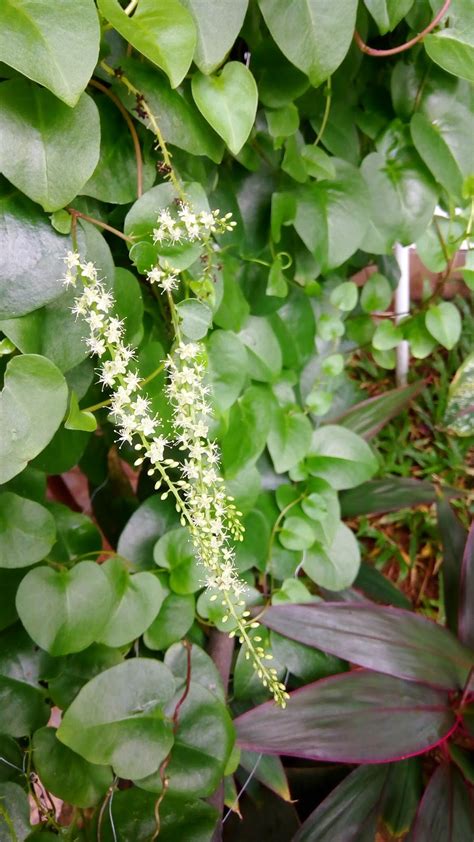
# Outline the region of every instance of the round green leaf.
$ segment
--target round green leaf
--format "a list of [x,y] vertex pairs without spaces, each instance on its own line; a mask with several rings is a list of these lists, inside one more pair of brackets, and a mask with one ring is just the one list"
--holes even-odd
[[123,653],[117,649],[111,649],[100,644],[94,644],[83,651],[69,656],[62,661],[61,671],[58,676],[49,680],[48,691],[55,704],[63,710],[70,705],[82,687],[91,679],[103,671],[123,662]]
[[306,550],[313,545],[316,538],[316,534],[308,518],[289,515],[291,516],[285,518],[281,529],[279,533],[279,539],[282,545],[288,549],[295,550]]
[[50,5],[29,0],[3,0],[0,6],[0,53],[4,62],[17,70],[22,74],[44,86],[69,106],[74,106],[88,83],[98,59],[100,30],[97,11],[93,0],[61,0],[61,4],[53,9]]
[[403,339],[403,330],[389,319],[385,319],[378,324],[372,339],[373,346],[376,350],[385,351],[395,348]]
[[31,828],[30,821],[30,806],[28,800],[28,796],[23,788],[17,784],[12,782],[4,782],[0,784],[0,840],[7,842],[11,840],[25,840]]
[[336,286],[332,291],[330,295],[330,301],[333,306],[343,311],[349,311],[354,309],[357,304],[358,296],[358,292],[357,285],[351,281],[346,281]]
[[[217,811],[208,804],[200,800],[194,800],[168,795],[160,805],[160,842],[210,842],[218,816]],[[136,788],[117,792],[114,798],[112,815],[114,826],[112,831],[109,816],[104,819],[102,835],[104,842],[116,842],[117,839],[143,841],[150,840],[156,829],[155,807],[157,799],[156,794],[143,791]]]
[[311,473],[326,480],[337,490],[355,487],[371,478],[376,471],[378,466],[377,459],[367,443],[361,437],[349,430],[335,425],[324,425],[314,432],[311,445],[310,454],[307,459],[307,464]]
[[474,83],[474,38],[468,28],[448,28],[429,35],[423,42],[426,50],[431,59],[448,72]]
[[[0,278],[0,318],[12,318],[28,313],[61,296],[64,290],[58,279],[61,273],[61,260],[70,244],[69,240],[55,231],[43,211],[26,197],[15,190],[3,179],[0,188],[0,251],[2,255],[2,270]],[[34,237],[30,234],[34,229]]]
[[121,534],[117,548],[118,553],[129,560],[138,568],[142,569],[153,568],[153,551],[157,540],[162,535],[173,525],[177,525],[177,518],[174,506],[168,501],[162,501],[160,495],[156,494],[144,501],[132,515]]
[[28,462],[44,449],[55,433],[66,411],[67,405],[67,387],[65,379],[53,363],[43,357],[35,355],[15,356],[9,363],[6,369],[3,390],[0,394],[0,483],[5,483],[25,468]]
[[248,355],[248,372],[253,379],[265,382],[273,382],[280,373],[282,366],[282,354],[276,334],[269,319],[265,317],[249,316],[238,336],[247,349]]
[[30,566],[41,560],[50,550],[55,542],[56,530],[53,517],[44,507],[34,501],[28,500],[10,492],[0,493],[0,568],[17,568]]
[[360,564],[360,550],[356,539],[352,531],[344,523],[339,523],[333,542],[328,547],[318,543],[305,553],[302,564],[304,570],[309,577],[319,585],[332,591],[337,591],[350,586],[356,578]]
[[367,314],[375,311],[384,312],[390,305],[393,295],[393,291],[387,278],[380,273],[376,272],[369,277],[362,288],[361,299],[361,307]]
[[271,415],[274,405],[271,393],[261,386],[250,386],[243,394],[231,409],[228,429],[222,441],[222,452],[226,478],[234,478],[237,473],[255,463],[265,446],[271,423]]
[[312,426],[310,421],[303,413],[287,411],[279,409],[273,416],[267,444],[276,473],[285,473],[293,467],[305,457],[311,444]]
[[256,83],[249,69],[239,62],[232,61],[226,64],[218,76],[208,77],[200,73],[194,75],[192,81],[192,93],[197,106],[205,118],[218,134],[222,137],[233,154],[237,155],[245,143],[251,131],[255,118],[258,100],[258,95]]
[[161,663],[153,659],[134,658],[101,673],[85,685],[65,713],[57,734],[60,741],[91,763],[112,765],[117,775],[127,779],[144,777],[156,771],[173,745],[172,721],[165,718],[164,708],[175,693],[175,680],[169,669]]
[[410,351],[413,356],[418,359],[424,359],[431,353],[436,346],[436,342],[427,329],[425,323],[423,313],[409,320],[404,327],[404,332],[405,338],[410,342]]
[[216,4],[211,4],[206,0],[182,0],[182,4],[188,8],[192,15],[197,29],[197,42],[194,57],[194,62],[202,73],[207,74],[211,73],[220,66],[234,43],[243,24],[248,5],[248,0],[221,0]]
[[[211,693],[199,684],[191,682],[188,694],[179,711],[179,722],[170,762],[167,768],[170,794],[180,794],[189,797],[204,797],[210,795],[216,788],[222,776],[234,742],[233,726],[225,705]],[[147,778],[134,782],[147,791],[162,792],[162,780],[158,772]],[[171,704],[170,709],[178,702],[182,694],[182,688]]]
[[259,5],[272,36],[283,53],[295,66],[308,75],[312,85],[317,87],[334,72],[341,63],[350,47],[355,26],[357,6],[357,0],[295,0],[290,4],[285,0],[259,0]]
[[169,581],[171,589],[177,594],[191,594],[203,587],[205,578],[203,567],[197,561],[195,551],[188,530],[181,527],[168,532],[157,541],[154,550],[154,560],[157,565],[170,571],[170,577]]
[[458,341],[461,335],[462,326],[461,317],[459,311],[455,305],[449,302],[443,302],[429,308],[425,316],[425,323],[428,330],[433,337],[446,349],[451,350]]
[[141,0],[132,16],[128,16],[117,0],[98,0],[99,11],[123,37],[127,41],[153,63],[165,71],[174,89],[180,84],[189,69],[193,57],[196,41],[196,33],[193,20],[189,12],[176,0]]
[[39,689],[28,684],[0,674],[0,705],[2,713],[2,733],[17,738],[26,736],[46,724],[50,715],[50,708],[45,702],[44,693]]
[[235,401],[241,392],[247,376],[247,354],[243,345],[237,336],[230,331],[216,330],[211,335],[207,343],[208,365],[207,375],[212,391],[212,401],[220,412],[227,410]]
[[68,748],[57,739],[55,729],[46,727],[39,730],[34,734],[32,744],[34,766],[45,788],[58,798],[76,806],[83,808],[95,806],[104,795],[113,780],[112,771],[109,767],[89,763],[80,756]]
[[369,189],[370,205],[369,211],[370,227],[361,245],[365,251],[377,253],[387,253],[391,251],[394,243],[398,241],[403,245],[408,245],[415,241],[423,234],[431,220],[437,202],[438,192],[431,176],[414,151],[404,146],[397,155],[388,159],[380,152],[370,153],[363,161],[361,171]]
[[76,106],[72,109],[60,101],[48,91],[25,79],[16,78],[0,84],[0,130],[2,137],[0,152],[0,171],[20,190],[48,211],[55,211],[65,206],[76,196],[93,172],[99,159],[100,141],[100,126],[97,108],[93,100],[83,93]]
[[107,646],[114,647],[122,646],[138,638],[151,624],[159,611],[165,595],[162,587],[156,576],[146,572],[130,575],[121,559],[117,557],[110,559],[101,566],[108,579],[114,596],[114,606],[107,618],[105,626],[96,639]]
[[194,597],[190,595],[180,595],[171,593],[166,597],[156,618],[144,635],[145,646],[153,650],[164,650],[177,641],[183,639],[191,627],[194,621]]
[[190,298],[182,301],[176,306],[180,321],[180,327],[184,336],[191,340],[199,340],[205,337],[212,322],[212,312],[209,306],[194,298]]
[[24,626],[34,641],[52,655],[64,655],[87,648],[100,635],[109,614],[112,602],[111,588],[105,575],[100,566],[90,561],[83,561],[70,570],[56,571],[48,567],[39,567],[29,572],[20,585],[16,599],[17,611]]

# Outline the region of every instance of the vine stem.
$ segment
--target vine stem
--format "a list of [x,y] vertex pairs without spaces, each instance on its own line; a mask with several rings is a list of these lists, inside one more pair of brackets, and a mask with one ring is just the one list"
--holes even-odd
[[177,177],[171,161],[171,156],[160,128],[157,121],[144,96],[123,73],[117,72],[109,65],[105,61],[101,61],[100,66],[107,74],[121,82],[136,99],[138,107],[142,109],[149,121],[151,128],[155,135],[162,154],[166,173],[174,187],[180,199],[185,202],[186,197],[182,186]]
[[137,176],[137,198],[140,198],[143,192],[143,162],[140,144],[136,130],[132,120],[129,114],[117,96],[101,82],[95,79],[91,79],[89,84],[102,92],[116,105],[123,117],[129,129],[133,142],[136,160]]
[[[152,836],[149,842],[155,842],[160,833],[161,825],[159,810],[162,802],[166,794],[169,784],[169,780],[165,773],[172,756],[172,748],[160,766],[159,773],[162,784],[162,791],[155,804],[154,814],[156,826]],[[175,707],[172,718],[173,726],[173,736],[176,736],[179,725],[179,716],[180,710],[186,699],[189,693],[191,680],[191,655],[192,645],[187,640],[183,640],[183,645],[186,649],[187,659],[185,685],[184,690]]]
[[71,207],[65,208],[75,221],[78,218],[84,219],[83,220],[102,228],[117,236],[127,242],[134,243],[134,238],[126,235],[122,232],[106,223],[81,212],[76,209]]
[[393,48],[380,50],[369,46],[365,43],[357,31],[354,32],[354,40],[361,51],[368,55],[376,57],[382,57],[394,55],[404,52],[417,44],[436,27],[448,10],[451,4],[451,0],[445,0],[441,9],[427,27],[411,39],[403,44]]
[[314,142],[313,147],[317,147],[320,142],[326,127],[329,117],[331,107],[332,95],[332,82],[330,76],[327,81],[327,88],[325,108],[321,125],[320,129]]

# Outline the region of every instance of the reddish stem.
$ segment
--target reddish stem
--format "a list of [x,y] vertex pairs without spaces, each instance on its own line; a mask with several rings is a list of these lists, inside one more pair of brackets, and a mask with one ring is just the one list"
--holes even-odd
[[95,79],[91,79],[89,84],[100,90],[111,99],[120,111],[129,129],[133,142],[135,152],[137,171],[137,197],[139,198],[143,192],[143,163],[140,144],[136,130],[132,120],[130,116],[120,100],[106,85]]
[[360,50],[368,55],[379,57],[384,57],[399,54],[409,49],[418,43],[436,27],[450,6],[452,0],[445,0],[445,2],[440,10],[435,17],[425,29],[407,42],[397,47],[382,50],[369,47],[362,39],[357,30],[354,34],[354,39]]
[[83,213],[71,207],[67,207],[66,209],[74,219],[80,218],[86,221],[112,233],[127,242],[133,243],[133,238],[126,235],[117,229],[97,219]]

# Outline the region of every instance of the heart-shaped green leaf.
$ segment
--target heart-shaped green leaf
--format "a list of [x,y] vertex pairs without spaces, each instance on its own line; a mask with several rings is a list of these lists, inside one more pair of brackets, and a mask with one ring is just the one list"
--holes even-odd
[[24,626],[34,641],[51,654],[56,656],[81,651],[93,643],[100,634],[109,614],[112,602],[111,588],[105,575],[100,566],[90,561],[83,561],[70,570],[56,571],[48,567],[40,567],[30,571],[20,584],[16,599],[17,611]]
[[54,728],[46,727],[35,732],[33,739],[33,747],[35,767],[46,789],[57,797],[73,805],[84,808],[95,806],[111,784],[113,777],[110,767],[92,764],[89,763],[58,740]]
[[244,65],[238,62],[229,62],[224,67],[220,74],[216,76],[208,77],[198,73],[193,76],[192,83],[192,91],[194,99],[200,111],[217,133],[222,137],[233,154],[237,155],[248,138],[255,119],[258,99],[258,93],[255,81],[249,69]]
[[84,411],[80,409],[76,393],[71,391],[69,410],[68,415],[64,425],[67,430],[76,430],[88,432],[93,432],[97,427],[97,422],[93,413],[88,411]]
[[182,0],[183,4],[188,8],[192,15],[197,29],[197,43],[194,58],[195,62],[201,72],[207,74],[212,73],[222,62],[231,48],[239,33],[244,20],[248,5],[248,0],[221,0],[217,3],[209,3],[209,0]]
[[114,594],[115,605],[107,620],[106,624],[97,640],[111,647],[118,647],[128,643],[139,637],[151,624],[160,610],[165,594],[163,589],[157,577],[151,573],[146,572],[130,575],[126,569],[122,560],[117,557],[107,561],[102,567],[108,579]]
[[50,550],[55,542],[56,532],[54,518],[43,506],[31,500],[25,499],[11,492],[5,492],[0,495],[0,568],[18,568],[30,566],[41,560]]
[[303,569],[312,580],[321,586],[333,591],[337,591],[350,586],[356,577],[360,566],[360,551],[354,533],[343,523],[339,523],[333,542],[328,547],[318,543],[308,550],[303,559]]
[[173,733],[172,720],[165,718],[164,709],[175,693],[175,680],[169,668],[154,659],[134,658],[101,673],[85,685],[66,712],[57,733],[58,738],[66,745],[92,763],[112,765],[119,776],[128,779],[145,777],[157,770],[173,745]]
[[459,311],[455,305],[450,302],[443,302],[439,304],[431,306],[426,313],[425,318],[425,323],[428,330],[433,337],[446,349],[451,350],[458,341],[461,335],[462,323]]
[[46,724],[50,714],[50,708],[45,702],[44,694],[41,690],[26,683],[0,674],[0,708],[2,712],[2,732],[13,737],[23,737],[30,734],[38,728]]
[[2,0],[0,7],[0,53],[4,62],[17,70],[22,74],[46,87],[69,106],[74,106],[88,83],[98,59],[100,30],[97,11],[93,0],[63,0],[52,9],[50,4],[28,0]]
[[268,447],[276,472],[283,473],[289,470],[305,457],[311,444],[312,427],[308,418],[300,412],[286,412],[279,408],[275,413],[272,420],[272,425],[268,439]]
[[312,85],[317,87],[334,72],[344,58],[350,46],[355,26],[357,6],[357,0],[294,0],[290,3],[286,0],[259,0],[259,5],[270,32],[281,51],[295,66],[308,75]]
[[196,558],[196,554],[188,530],[180,528],[169,531],[159,539],[154,548],[154,560],[157,565],[170,571],[170,587],[176,594],[190,594],[202,588],[204,583],[204,569]]
[[64,377],[52,362],[38,355],[15,356],[8,364],[5,374],[3,391],[0,395],[0,483],[5,483],[25,468],[28,461],[32,459],[44,449],[55,433],[65,413],[67,404],[67,386]]
[[0,152],[0,171],[19,189],[47,211],[54,211],[62,208],[73,199],[92,174],[99,160],[100,142],[100,126],[98,110],[93,100],[84,93],[75,107],[71,109],[46,90],[25,79],[15,78],[0,84],[0,130],[2,137]]
[[118,32],[135,48],[166,73],[174,89],[179,85],[188,71],[193,57],[196,41],[196,31],[192,16],[177,0],[140,0],[133,16],[128,16],[117,0],[98,0],[99,10]]
[[[170,763],[167,768],[169,776],[169,793],[192,797],[202,797],[210,795],[215,789],[222,775],[234,741],[234,733],[231,720],[224,704],[214,695],[199,684],[192,682],[187,696],[179,712],[179,722]],[[158,771],[151,776],[136,782],[142,788],[155,792],[162,792],[162,779]],[[182,688],[177,696],[176,703],[182,694]],[[205,721],[206,727],[202,728]]]

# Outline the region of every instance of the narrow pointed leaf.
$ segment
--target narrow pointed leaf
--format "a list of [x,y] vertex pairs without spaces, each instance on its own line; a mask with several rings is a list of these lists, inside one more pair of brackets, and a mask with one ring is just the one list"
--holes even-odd
[[267,702],[241,715],[236,721],[238,744],[244,749],[271,754],[282,754],[322,761],[353,763],[377,763],[393,761],[425,752],[445,740],[457,725],[445,692],[385,675],[360,670],[316,682],[292,693],[285,710],[276,707],[273,702]]
[[[369,481],[352,489],[344,491],[341,496],[341,512],[343,517],[348,518],[355,517],[360,515],[382,513],[425,504],[432,504],[438,499],[435,487],[432,483],[405,477],[388,476],[383,479]],[[444,488],[444,493],[452,497],[462,496],[460,492],[454,489]]]
[[270,607],[263,616],[263,622],[270,628],[300,642],[317,648],[378,672],[447,689],[463,688],[474,660],[474,653],[461,645],[449,631],[418,615],[398,608],[347,603],[283,605]]
[[466,542],[467,535],[466,531],[460,522],[446,499],[442,498],[437,504],[438,525],[443,549],[443,562],[441,570],[443,576],[445,609],[447,625],[453,632],[457,632],[460,591],[460,582],[463,554]]
[[461,641],[467,646],[474,650],[474,523],[471,527],[465,547],[462,564],[459,601],[458,634]]
[[431,779],[422,799],[413,831],[409,838],[411,842],[466,842],[474,838],[474,800],[472,791],[468,789],[459,773],[454,765],[445,763],[439,766]]
[[424,387],[424,381],[420,381],[407,386],[394,389],[363,401],[350,408],[336,419],[332,419],[331,423],[337,423],[368,439],[372,438],[393,418],[397,416]]

